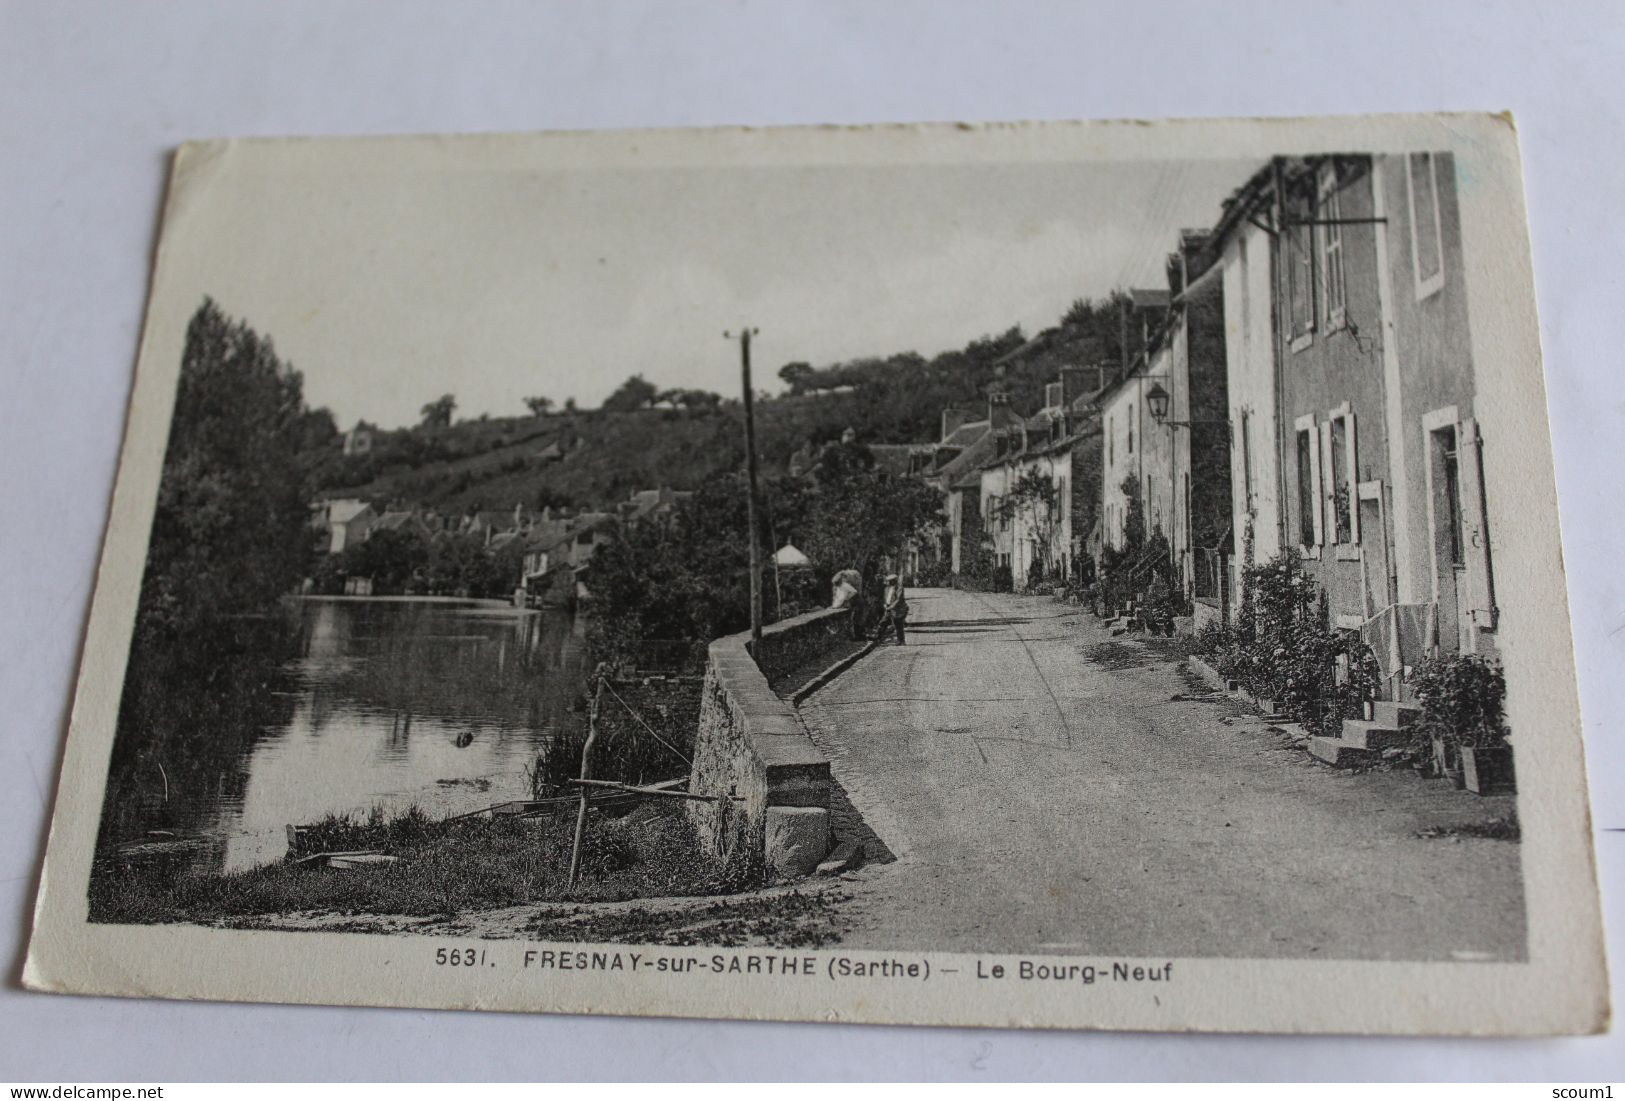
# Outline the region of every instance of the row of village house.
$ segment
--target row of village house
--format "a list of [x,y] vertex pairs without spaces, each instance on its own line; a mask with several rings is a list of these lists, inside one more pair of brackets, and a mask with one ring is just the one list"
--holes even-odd
[[[576,594],[576,576],[617,525],[667,516],[689,492],[663,488],[637,491],[608,511],[545,508],[537,512],[518,505],[511,511],[483,510],[448,518],[431,509],[408,508],[378,511],[367,501],[356,498],[321,499],[312,505],[312,524],[321,534],[325,551],[334,556],[382,531],[406,531],[428,540],[461,537],[478,539],[492,553],[517,545],[522,563],[515,596],[529,603],[568,602]],[[371,591],[363,579],[358,579],[359,591]]]
[[[972,556],[991,553],[1019,589],[1035,578],[1084,582],[1109,548],[1122,550],[1134,492],[1148,532],[1163,533],[1169,553],[1156,567],[1194,605],[1196,624],[1226,618],[1239,603],[1241,570],[1290,549],[1325,591],[1333,625],[1363,631],[1389,677],[1434,646],[1445,652],[1492,650],[1497,626],[1478,427],[1456,175],[1450,154],[1274,158],[1226,201],[1216,227],[1182,232],[1168,260],[1168,289],[1133,293],[1133,326],[1145,335],[1139,351],[1120,364],[1062,369],[1037,413],[1018,414],[995,383],[984,411],[944,411],[939,443],[913,449],[910,463],[944,493],[947,523],[936,545],[918,549],[957,575],[970,572]],[[1021,476],[1035,471],[1054,481],[1054,508],[999,508]]]

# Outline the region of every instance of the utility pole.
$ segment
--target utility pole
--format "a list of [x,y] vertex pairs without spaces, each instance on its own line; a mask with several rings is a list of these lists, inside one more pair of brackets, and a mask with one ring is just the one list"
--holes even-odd
[[[754,403],[751,376],[750,347],[751,339],[759,330],[745,326],[738,335],[741,353],[742,394],[745,419],[746,462],[747,470],[747,521],[749,529],[750,596],[751,608],[751,633],[753,642],[759,642],[762,634],[761,552],[757,518],[757,462],[754,425]],[[734,334],[724,333],[725,338],[732,339]]]

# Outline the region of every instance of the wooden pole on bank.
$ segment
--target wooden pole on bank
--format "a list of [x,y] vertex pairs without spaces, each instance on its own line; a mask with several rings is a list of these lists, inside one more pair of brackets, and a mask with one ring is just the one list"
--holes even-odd
[[[749,529],[749,543],[751,630],[753,643],[761,640],[763,612],[762,603],[761,549],[757,518],[757,461],[755,443],[753,397],[750,354],[751,337],[760,330],[747,327],[740,331],[742,391],[745,425],[747,481],[747,521]],[[732,339],[732,333],[724,333],[725,337]]]
[[589,788],[585,781],[591,780],[591,755],[597,735],[598,719],[602,691],[607,674],[607,667],[601,663],[593,673],[592,693],[588,711],[588,734],[582,750],[580,786],[577,814],[573,838],[568,882],[572,887],[578,878],[589,803]]

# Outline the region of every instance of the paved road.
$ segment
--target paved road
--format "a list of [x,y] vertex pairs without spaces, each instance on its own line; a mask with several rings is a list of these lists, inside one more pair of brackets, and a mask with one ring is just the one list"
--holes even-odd
[[848,944],[857,947],[1128,955],[1396,959],[1518,959],[1525,950],[1518,844],[1470,837],[1418,838],[1418,829],[1483,822],[1511,811],[1511,798],[1484,799],[1403,773],[1345,774],[1318,764],[1234,703],[1171,699],[1192,691],[1172,657],[1138,642],[1110,639],[1094,618],[1048,599],[923,590],[910,593],[913,620],[907,647],[883,646],[806,702],[802,710],[857,810],[898,859],[855,874]]

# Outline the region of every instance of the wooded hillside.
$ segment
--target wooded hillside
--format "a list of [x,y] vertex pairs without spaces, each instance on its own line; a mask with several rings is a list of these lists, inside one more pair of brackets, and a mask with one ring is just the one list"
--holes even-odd
[[[342,457],[336,445],[316,463],[313,476],[324,493],[438,509],[450,515],[486,508],[599,505],[623,499],[634,490],[662,486],[695,490],[716,473],[740,468],[743,458],[741,402],[693,391],[660,391],[634,376],[601,409],[550,411],[551,402],[537,401],[538,415],[434,423],[440,404],[427,405],[425,425],[377,434],[372,453]],[[1016,411],[1028,414],[1042,406],[1044,389],[1062,366],[1105,367],[1108,375],[1121,363],[1125,297],[1117,295],[1106,301],[1074,303],[1059,324],[1030,339],[1015,327],[928,359],[912,351],[827,365],[787,364],[777,372],[788,391],[757,402],[759,458],[769,473],[784,470],[797,450],[835,440],[850,426],[864,443],[925,443],[938,438],[944,408],[984,409],[989,386],[1000,379]]]

